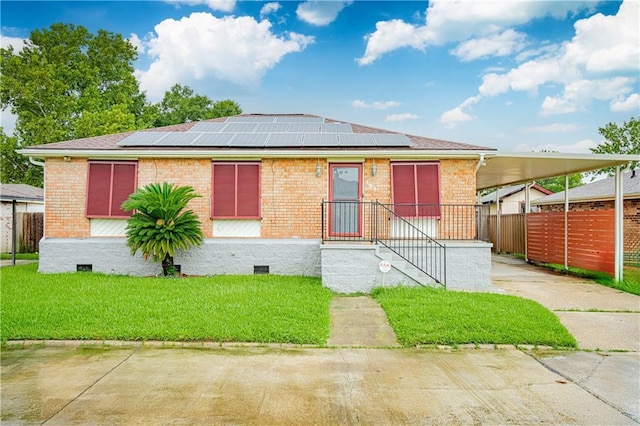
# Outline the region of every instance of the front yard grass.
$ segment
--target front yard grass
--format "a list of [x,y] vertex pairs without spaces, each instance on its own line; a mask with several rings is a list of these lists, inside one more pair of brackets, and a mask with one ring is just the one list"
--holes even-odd
[[267,343],[325,344],[329,333],[329,305],[333,294],[322,286],[319,278],[267,275],[199,277],[190,278],[134,277],[89,273],[37,274],[37,264],[4,267],[0,270],[1,278],[0,334],[2,341],[28,339],[97,339],[184,341],[250,342]]
[[554,314],[536,302],[518,297],[498,294],[453,292],[440,289],[399,287],[374,289],[373,296],[384,309],[400,343],[404,346],[426,345],[489,344],[525,344],[558,347],[576,347],[576,341]]

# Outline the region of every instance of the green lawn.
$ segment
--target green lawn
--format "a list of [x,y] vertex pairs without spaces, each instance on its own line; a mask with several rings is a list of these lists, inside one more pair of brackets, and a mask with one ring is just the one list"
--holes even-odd
[[0,270],[2,303],[0,309],[0,334],[2,341],[20,339],[111,339],[134,340],[206,340],[224,342],[276,342],[306,344],[325,344],[329,331],[329,304],[333,294],[322,286],[319,278],[265,275],[200,277],[196,278],[154,278],[115,276],[90,273],[37,274],[37,264],[4,267]]
[[479,344],[527,344],[560,347],[576,347],[576,341],[560,322],[554,314],[536,302],[518,297],[498,294],[452,292],[440,289],[395,287],[374,289],[373,296],[381,305],[385,311],[400,343],[405,346],[412,346],[424,344],[444,344],[451,345],[472,343]]
[[540,264],[540,266],[550,269],[556,272],[568,274],[584,278],[591,279],[600,284],[606,286],[636,295],[640,295],[640,268],[628,266],[624,268],[623,275],[623,280],[619,282],[614,280],[610,275],[605,273],[577,268],[571,267],[565,270],[564,265],[554,264]]
[[[39,254],[37,253],[16,253],[16,259],[25,260],[38,260],[39,258]],[[6,260],[8,259],[12,259],[12,253],[3,253],[1,254],[0,255],[0,259]]]

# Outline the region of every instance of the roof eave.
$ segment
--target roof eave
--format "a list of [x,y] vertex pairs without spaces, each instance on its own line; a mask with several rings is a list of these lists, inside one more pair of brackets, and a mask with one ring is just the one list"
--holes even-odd
[[279,158],[320,158],[330,157],[337,158],[341,157],[348,158],[358,157],[377,158],[417,159],[424,158],[463,158],[474,159],[491,151],[485,150],[458,150],[398,149],[379,149],[335,150],[331,149],[295,150],[286,149],[282,150],[237,149],[219,150],[139,150],[133,149],[123,150],[51,149],[32,149],[26,148],[16,151],[20,154],[38,158],[53,158],[74,157],[100,159],[107,159],[120,158],[125,159],[148,158]]

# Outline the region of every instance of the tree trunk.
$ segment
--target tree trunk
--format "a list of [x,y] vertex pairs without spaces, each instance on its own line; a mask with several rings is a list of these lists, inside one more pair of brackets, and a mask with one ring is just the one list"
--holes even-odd
[[[170,272],[170,269],[172,269],[174,265],[173,257],[167,254],[163,260],[162,263],[163,276],[168,276]],[[171,270],[171,274],[173,274],[174,270]]]

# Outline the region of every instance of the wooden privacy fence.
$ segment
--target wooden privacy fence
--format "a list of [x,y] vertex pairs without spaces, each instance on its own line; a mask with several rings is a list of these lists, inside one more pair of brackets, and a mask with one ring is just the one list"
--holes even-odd
[[20,248],[19,252],[26,253],[34,253],[39,252],[39,244],[40,240],[43,236],[44,226],[43,227],[44,218],[44,214],[39,212],[34,213],[18,213],[17,217],[18,229],[20,232],[20,224],[22,224],[21,232],[18,233],[18,240],[19,242],[18,247]]
[[[615,224],[614,210],[601,210],[599,211],[571,211],[567,213],[568,221],[568,266],[604,272],[614,274],[615,254],[614,228]],[[528,238],[527,243],[527,253],[530,260],[547,263],[564,264],[564,244],[565,240],[564,221],[564,212],[549,212],[547,213],[532,213],[527,215]]]
[[[525,214],[506,214],[500,216],[500,241],[499,248],[501,252],[510,253],[517,253],[524,254],[525,250]],[[489,218],[490,240],[493,245],[493,251],[498,250],[497,237],[497,216],[492,214]]]

